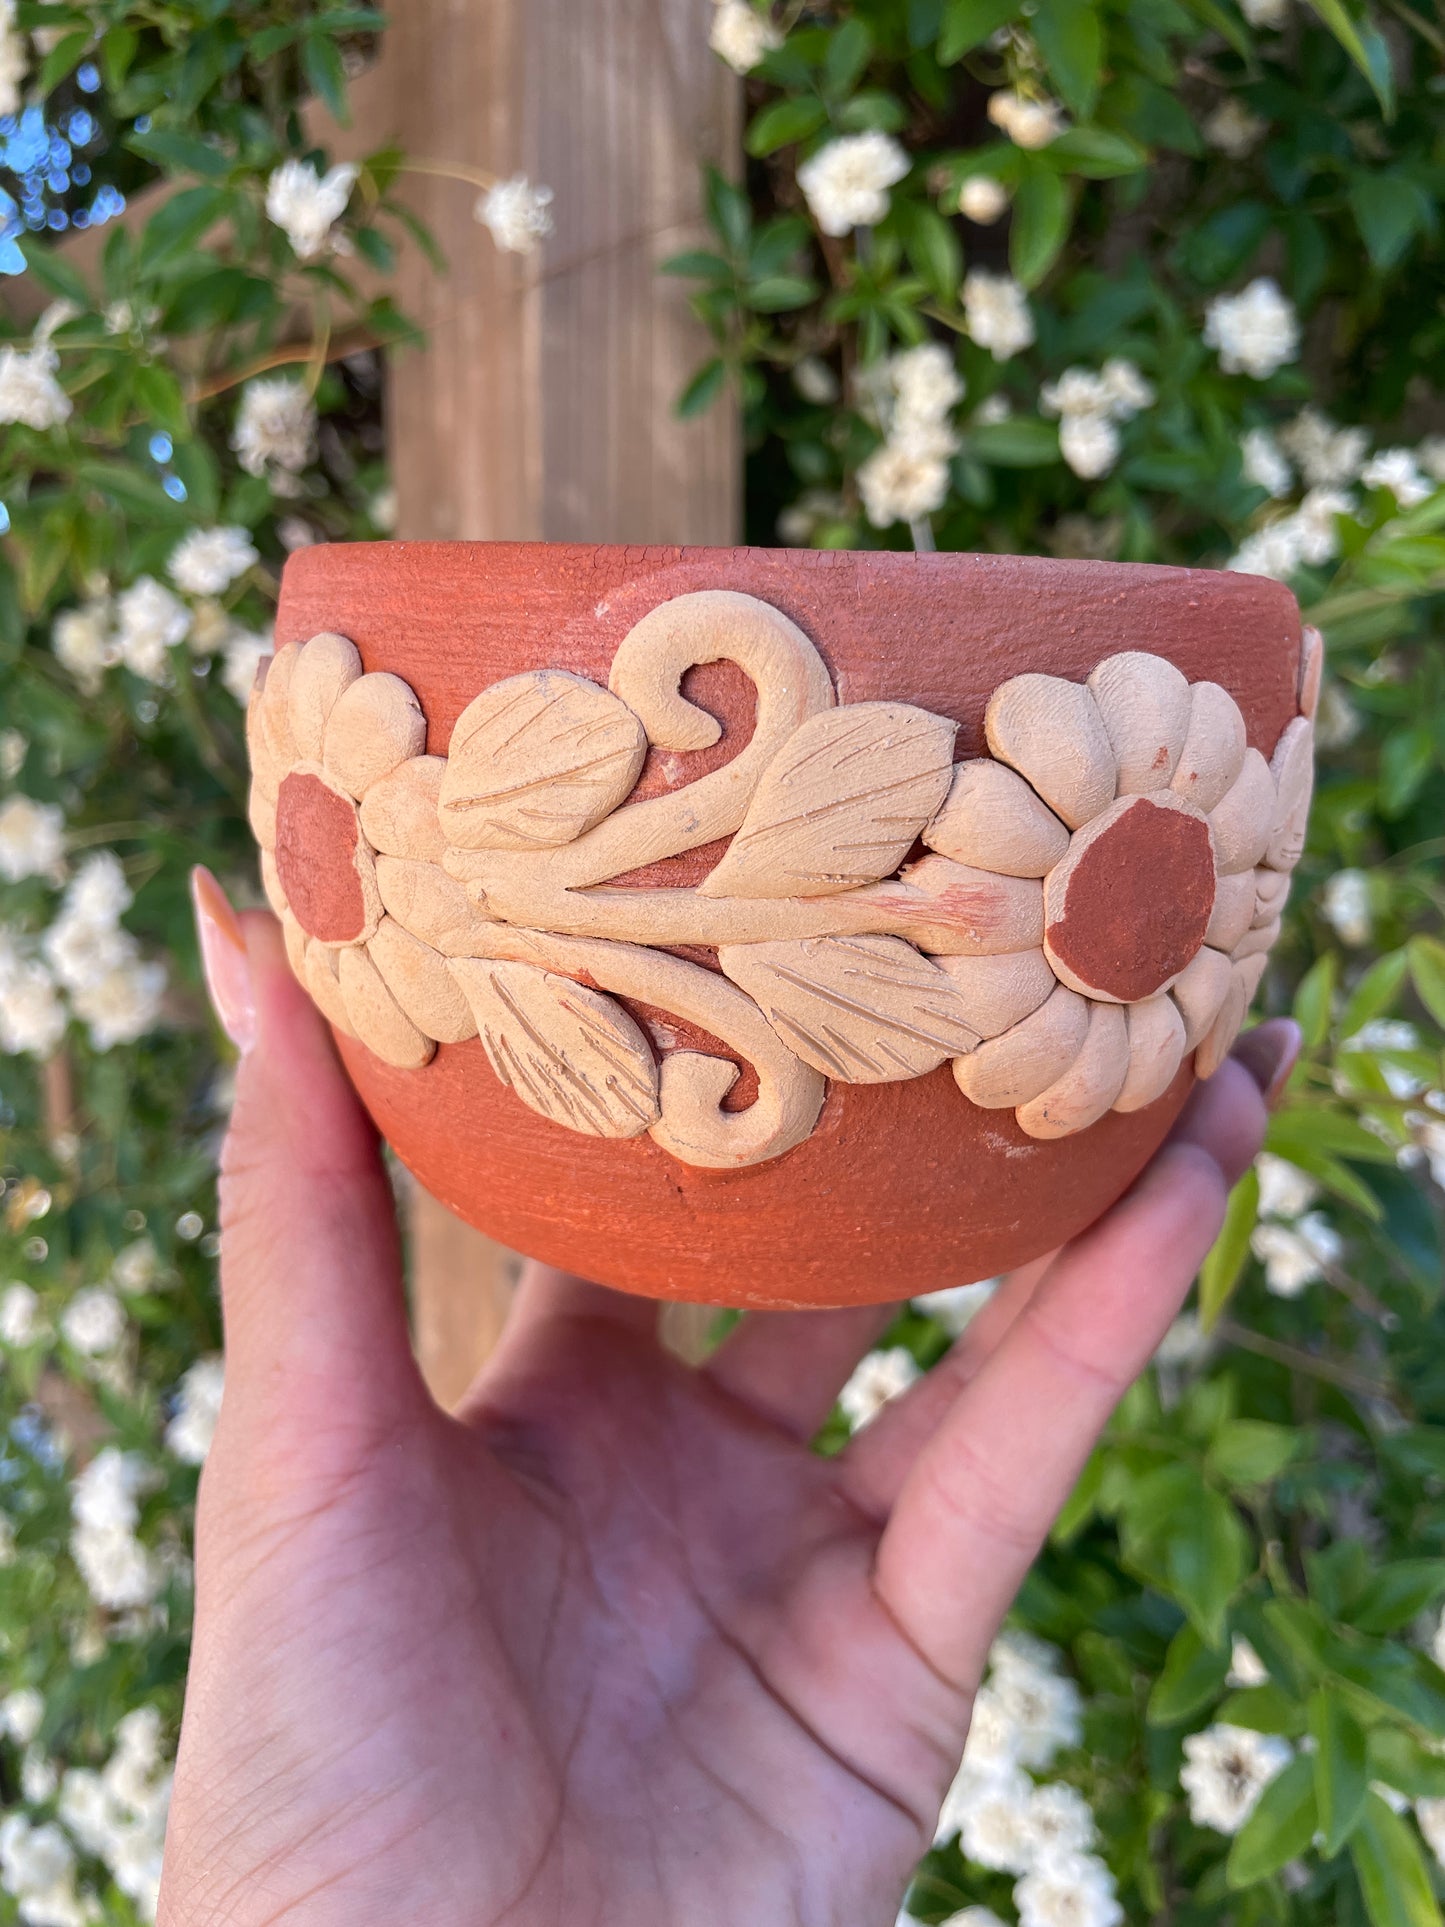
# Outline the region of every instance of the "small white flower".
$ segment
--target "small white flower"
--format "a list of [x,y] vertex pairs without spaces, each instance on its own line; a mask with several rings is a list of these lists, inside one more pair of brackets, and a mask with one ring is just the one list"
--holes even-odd
[[24,1348],[36,1343],[46,1335],[47,1328],[40,1314],[40,1301],[35,1291],[29,1285],[17,1281],[9,1285],[0,1296],[0,1341],[13,1348]]
[[1112,356],[1105,361],[1100,376],[1110,413],[1117,419],[1129,419],[1154,403],[1156,398],[1154,389],[1136,365],[1126,357]]
[[1293,421],[1279,431],[1278,441],[1298,468],[1307,487],[1344,487],[1358,479],[1368,445],[1368,431],[1357,427],[1339,428],[1313,406],[1306,406]]
[[1361,714],[1339,682],[1332,678],[1326,678],[1321,692],[1316,724],[1316,740],[1320,748],[1333,750],[1347,746],[1358,736],[1363,725]]
[[222,684],[243,709],[248,704],[260,663],[274,655],[274,634],[237,629],[230,632],[223,646]]
[[38,960],[8,957],[0,974],[0,1050],[11,1055],[29,1054],[41,1059],[51,1054],[66,1031],[67,1015],[50,972]]
[[1220,103],[1202,124],[1202,133],[1208,143],[1231,158],[1242,158],[1254,148],[1268,130],[1268,123],[1252,112],[1238,99],[1232,96]]
[[1286,24],[1289,11],[1289,0],[1240,0],[1241,10],[1249,24],[1254,27],[1279,30]]
[[154,1483],[157,1476],[140,1456],[106,1446],[76,1478],[72,1486],[72,1553],[94,1600],[111,1611],[146,1605],[155,1595],[163,1576],[157,1563],[134,1535],[139,1516],[138,1497]]
[[1031,1866],[1038,1866],[1058,1855],[1089,1852],[1097,1840],[1097,1829],[1092,1810],[1082,1794],[1069,1784],[1058,1782],[1032,1787],[1026,1810],[1026,1826],[1031,1846]]
[[0,7],[0,116],[18,115],[23,104],[23,83],[29,67],[29,51],[24,33],[15,24],[15,0],[4,0]]
[[1297,358],[1300,338],[1299,323],[1294,307],[1271,277],[1258,277],[1237,295],[1220,295],[1208,304],[1203,337],[1206,345],[1216,349],[1225,372],[1243,372],[1262,380]]
[[1236,1635],[1232,1641],[1230,1666],[1226,1683],[1237,1689],[1250,1689],[1267,1684],[1269,1677],[1268,1670],[1249,1641],[1241,1636]]
[[51,647],[56,658],[86,694],[93,694],[100,686],[104,671],[119,661],[119,650],[112,633],[113,612],[108,599],[100,598],[58,614],[52,626]]
[[64,813],[58,805],[38,802],[22,793],[15,793],[0,804],[0,877],[13,883],[32,876],[53,875],[61,864],[64,846]]
[[948,1287],[914,1297],[911,1301],[913,1308],[938,1322],[953,1337],[959,1336],[989,1301],[998,1289],[999,1279],[989,1279],[971,1285]]
[[1029,1827],[1029,1808],[1035,1789],[1031,1779],[1017,1767],[976,1782],[956,1813],[962,1852],[971,1863],[992,1871],[1024,1873],[1035,1863],[1035,1843]]
[[1012,1735],[1013,1754],[1020,1764],[1040,1771],[1050,1766],[1059,1750],[1079,1745],[1082,1735],[1082,1698],[1077,1684],[1059,1670],[1055,1651],[1044,1643],[1014,1631],[1000,1634],[991,1651],[988,1689]]
[[798,183],[823,233],[840,237],[854,227],[873,227],[886,216],[890,203],[889,189],[908,174],[911,164],[908,154],[891,136],[876,129],[835,139],[814,153],[798,169]]
[[1418,1800],[1415,1804],[1415,1817],[1421,1833],[1431,1853],[1440,1867],[1445,1870],[1445,1798],[1438,1797]]
[[898,521],[912,521],[937,511],[948,497],[949,475],[947,458],[919,437],[885,442],[860,465],[856,479],[866,514],[874,527],[885,528]]
[[1369,942],[1373,932],[1373,914],[1369,874],[1359,869],[1347,869],[1336,872],[1328,881],[1322,896],[1322,913],[1341,940],[1352,948],[1360,948]]
[[1336,522],[1337,516],[1353,514],[1356,506],[1354,498],[1342,489],[1320,486],[1310,490],[1301,503],[1295,518],[1298,530],[1301,559],[1310,564],[1319,565],[1334,558],[1339,553],[1339,538]]
[[1256,531],[1246,538],[1227,565],[1231,571],[1268,577],[1282,581],[1288,580],[1298,569],[1302,560],[1301,531],[1298,516],[1283,516]]
[[1030,99],[1012,91],[1002,90],[991,93],[987,106],[987,118],[997,126],[1020,148],[1035,150],[1046,147],[1064,131],[1065,123],[1057,103],[1048,99]]
[[34,1687],[22,1687],[11,1691],[0,1703],[0,1724],[13,1740],[22,1746],[28,1746],[38,1733],[44,1717],[45,1707],[43,1696]]
[[887,364],[887,374],[894,398],[890,433],[901,436],[939,426],[964,395],[965,389],[950,350],[937,342],[926,342],[892,356]]
[[158,581],[145,574],[116,598],[117,642],[121,661],[136,675],[154,683],[165,680],[169,672],[169,650],[185,641],[192,619],[184,604]]
[[204,1462],[213,1439],[219,1416],[224,1384],[224,1361],[219,1355],[195,1361],[182,1378],[176,1411],[167,1427],[165,1437],[168,1448],[183,1462],[199,1465]]
[[44,1804],[54,1796],[58,1785],[58,1774],[54,1765],[41,1749],[32,1746],[26,1749],[21,1763],[21,1789],[23,1798],[32,1805]]
[[1415,452],[1417,462],[1421,469],[1438,483],[1445,482],[1445,435],[1433,435],[1422,441]]
[[1013,1893],[1021,1927],[1119,1927],[1126,1917],[1115,1896],[1115,1882],[1105,1863],[1092,1855],[1065,1853],[1046,1860],[1016,1883]]
[[1005,361],[1034,343],[1036,330],[1024,290],[1011,276],[973,268],[965,277],[962,290],[966,331],[976,344],[990,351],[996,360]]
[[81,1289],[72,1297],[60,1320],[61,1333],[75,1350],[88,1357],[101,1357],[114,1352],[124,1337],[126,1326],[125,1313],[114,1294],[103,1286]]
[[335,246],[334,226],[345,210],[360,168],[350,163],[334,166],[323,176],[319,176],[313,162],[290,158],[273,171],[268,181],[265,202],[268,219],[282,228],[299,260],[310,260]]
[[[22,1814],[10,1813],[0,1823],[0,1884],[23,1904],[45,1899],[66,1888],[74,1875],[75,1854],[63,1831],[54,1822],[35,1827]],[[26,1906],[26,1918],[40,1926],[33,1906]]]
[[1013,411],[1009,397],[1004,392],[996,392],[983,400],[973,412],[972,420],[977,424],[988,425],[1009,419]]
[[802,357],[792,368],[792,384],[803,399],[816,406],[828,405],[837,400],[839,392],[838,380],[829,364],[819,356],[810,354]]
[[489,230],[497,247],[504,251],[526,254],[535,252],[542,241],[553,232],[554,224],[550,209],[554,193],[549,187],[532,185],[525,175],[520,174],[505,181],[497,182],[478,198],[474,208],[474,218]]
[[1294,1757],[1289,1743],[1281,1738],[1220,1722],[1183,1741],[1186,1763],[1180,1773],[1180,1782],[1189,1799],[1190,1815],[1195,1825],[1229,1835],[1238,1834],[1266,1787]]
[[911,1354],[901,1346],[869,1353],[859,1364],[840,1393],[838,1403],[854,1433],[872,1420],[890,1400],[902,1394],[921,1374]]
[[1273,498],[1282,498],[1290,492],[1293,479],[1291,467],[1274,435],[1267,428],[1257,427],[1246,432],[1241,442],[1241,467],[1243,479],[1252,486],[1261,487]]
[[1264,1217],[1292,1221],[1302,1216],[1316,1199],[1319,1187],[1314,1179],[1288,1160],[1268,1152],[1261,1152],[1254,1162],[1259,1182],[1259,1212]]
[[29,747],[28,740],[21,731],[12,727],[0,729],[0,781],[13,782],[22,770]]
[[1059,439],[1061,455],[1074,473],[1084,479],[1094,479],[1108,473],[1117,461],[1121,445],[1118,431],[1113,422],[1103,415],[1091,414],[1064,415],[1060,424]]
[[243,392],[231,443],[243,469],[252,476],[270,475],[274,486],[299,473],[314,459],[317,417],[315,402],[301,382],[287,377],[263,377],[249,383]]
[[259,559],[258,552],[244,527],[231,526],[191,530],[171,553],[167,569],[172,580],[183,593],[198,596],[213,596],[221,594]]
[[111,972],[126,965],[136,954],[135,939],[114,924],[88,922],[63,913],[43,936],[42,945],[45,957],[58,982],[73,995],[91,988]]
[[746,0],[718,0],[709,37],[709,45],[737,74],[744,75],[756,68],[766,54],[782,45],[782,36],[769,18]]
[[122,864],[113,851],[101,850],[90,853],[83,861],[67,886],[63,900],[62,916],[71,920],[93,926],[114,925],[134,901],[133,895],[126,881]]
[[119,1044],[132,1042],[153,1028],[159,1016],[167,980],[166,967],[158,961],[126,960],[83,990],[72,994],[75,1015],[88,1026],[92,1048],[104,1052]]
[[1166,1370],[1189,1365],[1209,1351],[1212,1342],[1204,1330],[1198,1314],[1186,1311],[1173,1321],[1155,1353],[1155,1363]]
[[0,423],[18,423],[39,431],[62,425],[72,413],[72,403],[56,379],[55,371],[59,364],[55,350],[46,343],[27,351],[10,346],[0,347]]
[[1360,470],[1359,480],[1366,487],[1387,489],[1394,495],[1400,507],[1409,508],[1427,499],[1434,491],[1432,482],[1420,470],[1414,453],[1403,446],[1377,452]]
[[1324,1265],[1336,1262],[1343,1250],[1342,1239],[1321,1213],[1309,1213],[1293,1226],[1271,1222],[1258,1223],[1251,1237],[1251,1248],[1265,1269],[1267,1289],[1276,1297],[1295,1298],[1310,1284],[1324,1277]]
[[942,1923],[940,1927],[1006,1927],[1001,1918],[991,1909],[979,1903],[965,1907],[949,1917]]
[[1009,195],[1002,183],[988,175],[979,174],[968,177],[963,183],[959,193],[959,212],[967,219],[979,225],[990,225],[997,221],[1008,208]]

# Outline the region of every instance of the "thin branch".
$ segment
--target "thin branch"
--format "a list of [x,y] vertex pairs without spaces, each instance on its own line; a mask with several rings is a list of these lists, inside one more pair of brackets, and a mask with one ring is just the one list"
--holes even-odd
[[1395,1388],[1387,1382],[1372,1378],[1336,1361],[1319,1357],[1304,1350],[1253,1331],[1230,1320],[1222,1319],[1214,1327],[1215,1335],[1225,1342],[1367,1398],[1395,1402]]

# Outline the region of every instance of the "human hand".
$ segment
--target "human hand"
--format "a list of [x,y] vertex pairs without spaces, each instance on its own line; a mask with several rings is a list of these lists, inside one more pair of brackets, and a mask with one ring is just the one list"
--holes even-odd
[[659,1348],[656,1306],[531,1264],[500,1350],[454,1416],[431,1401],[410,1350],[391,1193],[370,1124],[339,1067],[322,1020],[292,980],[271,918],[235,919],[206,878],[197,891],[213,996],[243,1054],[222,1176],[226,1399],[198,1501],[195,1638],[159,1909],[160,1927],[261,1927],[261,1923],[394,1927],[886,1927],[934,1830],[993,1634],[1115,1402],[1161,1340],[1220,1224],[1228,1189],[1260,1147],[1265,1115],[1299,1048],[1292,1024],[1261,1025],[1191,1102],[1164,1151],[1102,1223],[1056,1255],[1012,1275],[940,1365],[828,1461],[808,1450],[843,1381],[892,1316],[890,1307],[749,1316],[699,1370]]

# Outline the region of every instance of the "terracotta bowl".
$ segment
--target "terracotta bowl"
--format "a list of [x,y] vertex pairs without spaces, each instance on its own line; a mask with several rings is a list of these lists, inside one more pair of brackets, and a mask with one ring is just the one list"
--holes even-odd
[[274,661],[251,706],[252,821],[294,969],[330,1021],[355,1087],[402,1160],[442,1202],[508,1245],[634,1293],[748,1306],[822,1306],[893,1298],[994,1275],[1076,1235],[1124,1191],[1165,1136],[1192,1084],[1223,1060],[1260,980],[1305,831],[1320,650],[1284,587],[1244,575],[1021,558],[492,544],[392,544],[310,548],[286,566]]

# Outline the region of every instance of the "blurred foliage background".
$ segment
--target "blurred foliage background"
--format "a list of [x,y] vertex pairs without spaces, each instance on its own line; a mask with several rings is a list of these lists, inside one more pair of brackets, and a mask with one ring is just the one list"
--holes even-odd
[[[1314,828],[1260,1005],[1300,1017],[1307,1052],[1189,1309],[1109,1430],[997,1648],[965,1762],[907,1906],[919,1921],[1105,1927],[1119,1921],[1433,1924],[1445,1889],[1445,1317],[1440,1298],[1440,1185],[1445,1182],[1445,946],[1440,939],[1445,831],[1445,402],[1433,378],[1445,340],[1445,30],[1407,0],[819,0],[718,0],[699,27],[747,83],[746,173],[708,182],[713,241],[673,261],[716,345],[678,405],[696,413],[733,387],[747,418],[749,539],[763,543],[1020,551],[1245,568],[1289,580],[1329,647]],[[0,517],[0,1919],[52,1926],[151,1919],[188,1642],[191,1505],[221,1389],[213,1171],[231,1085],[226,1049],[204,1012],[184,890],[195,860],[254,902],[240,723],[288,550],[387,532],[383,360],[409,333],[385,291],[408,218],[395,196],[400,154],[329,167],[305,103],[345,122],[347,82],[374,52],[380,14],[303,0],[0,0],[0,275]],[[985,1284],[915,1302],[848,1386],[824,1450],[934,1360],[989,1291]],[[499,247],[543,244],[546,192],[516,181],[485,187],[476,212]]]

